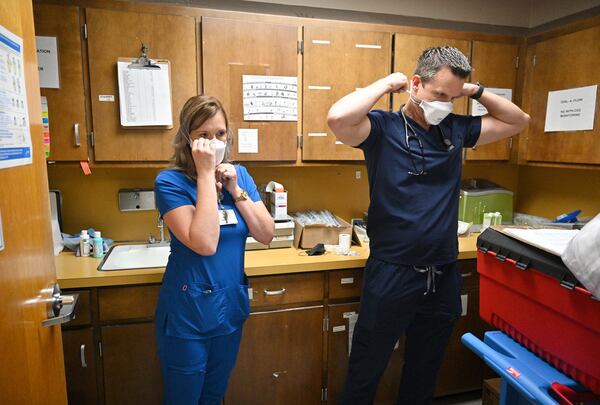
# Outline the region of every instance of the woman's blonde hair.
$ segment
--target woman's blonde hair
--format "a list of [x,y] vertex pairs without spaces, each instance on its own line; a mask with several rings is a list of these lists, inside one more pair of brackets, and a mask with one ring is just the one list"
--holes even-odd
[[227,129],[227,135],[225,156],[222,162],[228,162],[228,156],[231,149],[232,139],[232,134],[229,128],[227,115],[222,104],[217,98],[203,95],[198,95],[187,100],[180,113],[179,122],[179,128],[175,136],[173,144],[174,148],[174,153],[171,160],[174,168],[185,173],[187,177],[193,180],[197,178],[196,170],[190,147],[191,132],[202,125],[208,120],[213,117],[220,111],[223,115]]

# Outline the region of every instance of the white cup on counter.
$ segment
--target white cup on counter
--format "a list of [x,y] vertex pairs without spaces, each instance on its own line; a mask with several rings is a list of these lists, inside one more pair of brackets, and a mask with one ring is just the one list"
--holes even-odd
[[340,249],[340,253],[343,254],[348,254],[350,250],[351,239],[351,235],[346,233],[341,233],[343,234],[339,234],[339,239],[338,244]]

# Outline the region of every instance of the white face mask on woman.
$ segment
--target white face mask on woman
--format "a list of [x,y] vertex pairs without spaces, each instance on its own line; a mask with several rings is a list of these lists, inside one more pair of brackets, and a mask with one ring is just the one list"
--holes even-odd
[[418,105],[422,109],[424,113],[424,117],[428,124],[433,125],[437,125],[452,112],[453,108],[453,102],[432,101],[418,100],[412,96],[412,87],[411,85],[410,97],[411,101]]
[[[223,160],[225,156],[226,148],[226,143],[218,139],[214,138],[209,142],[215,147],[215,166],[218,166]],[[190,140],[189,144],[191,149],[193,146],[193,140]]]

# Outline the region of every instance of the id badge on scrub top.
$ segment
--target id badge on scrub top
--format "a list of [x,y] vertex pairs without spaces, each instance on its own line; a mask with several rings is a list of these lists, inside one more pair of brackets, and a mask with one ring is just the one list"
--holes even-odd
[[218,212],[220,224],[220,226],[237,224],[238,222],[237,217],[234,210],[232,209],[219,209]]

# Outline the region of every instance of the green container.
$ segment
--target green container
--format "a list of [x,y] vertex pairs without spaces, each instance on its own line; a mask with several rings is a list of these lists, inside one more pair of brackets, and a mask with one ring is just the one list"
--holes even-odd
[[488,181],[484,181],[472,179],[463,182],[459,200],[458,220],[479,225],[483,223],[483,214],[487,212],[500,212],[503,223],[512,223],[513,213],[513,192],[500,187]]

